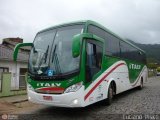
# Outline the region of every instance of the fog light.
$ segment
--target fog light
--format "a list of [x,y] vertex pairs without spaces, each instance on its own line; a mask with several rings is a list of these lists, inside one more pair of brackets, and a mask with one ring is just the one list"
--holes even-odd
[[31,100],[31,97],[29,95],[28,99]]
[[76,98],[73,102],[74,104],[78,104],[78,100]]

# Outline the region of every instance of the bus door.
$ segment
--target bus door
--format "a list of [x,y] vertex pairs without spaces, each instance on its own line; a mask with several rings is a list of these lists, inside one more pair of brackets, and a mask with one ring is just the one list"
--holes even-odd
[[[85,84],[87,85],[92,83],[101,73],[102,64],[103,48],[103,43],[98,41],[92,40],[87,40],[86,43],[86,72],[85,70],[86,76],[86,83],[87,83],[89,84]],[[102,89],[102,87],[100,84],[101,88],[99,89],[99,93],[97,95],[99,94],[100,95],[96,97],[103,97],[101,89]]]

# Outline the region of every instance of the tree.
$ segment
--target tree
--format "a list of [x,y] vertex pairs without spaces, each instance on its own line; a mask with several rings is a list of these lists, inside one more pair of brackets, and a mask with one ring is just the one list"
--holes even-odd
[[153,69],[153,70],[157,68],[158,66],[157,65],[159,64],[155,63],[148,63],[147,65],[149,69]]
[[158,67],[157,70],[157,72],[160,72],[160,67]]

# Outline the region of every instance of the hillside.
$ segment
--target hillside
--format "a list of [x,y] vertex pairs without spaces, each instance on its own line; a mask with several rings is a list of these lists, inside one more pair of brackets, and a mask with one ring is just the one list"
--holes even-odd
[[136,43],[130,40],[127,41],[129,41],[137,46],[146,52],[147,57],[149,62],[156,62],[160,63],[160,44],[146,44]]

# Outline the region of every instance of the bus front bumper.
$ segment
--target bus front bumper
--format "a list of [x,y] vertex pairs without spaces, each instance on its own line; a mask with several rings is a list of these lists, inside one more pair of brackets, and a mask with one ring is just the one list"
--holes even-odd
[[[84,107],[84,86],[82,86],[78,91],[74,92],[59,94],[45,94],[37,93],[34,91],[28,89],[28,100],[34,103],[43,104],[52,106],[63,107]],[[45,98],[44,100],[44,97],[47,97],[52,98],[47,100]]]

